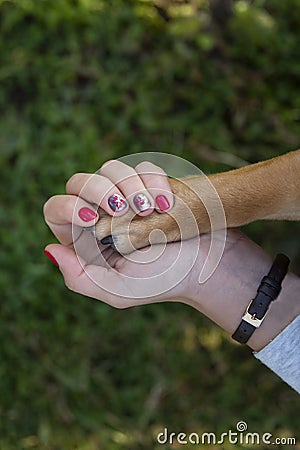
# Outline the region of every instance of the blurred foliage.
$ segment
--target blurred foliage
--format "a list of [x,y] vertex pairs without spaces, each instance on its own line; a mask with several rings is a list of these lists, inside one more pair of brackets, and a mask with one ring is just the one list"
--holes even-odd
[[[250,431],[270,432],[278,436],[297,436],[300,404],[295,393],[252,357],[247,349],[234,345],[226,335],[194,311],[182,305],[155,305],[120,311],[67,291],[59,274],[41,255],[45,243],[53,240],[42,219],[42,205],[52,194],[64,192],[65,181],[76,171],[94,172],[105,160],[140,151],[165,151],[188,159],[207,172],[223,170],[242,161],[254,162],[296,148],[298,144],[300,108],[300,2],[296,0],[218,1],[121,0],[0,0],[0,96],[1,242],[0,263],[1,321],[0,380],[0,450],[31,449],[78,449],[83,450],[154,449],[156,434],[166,426],[173,431],[222,432],[234,427],[238,420],[247,420]],[[254,223],[244,229],[270,252],[287,251],[293,260],[293,270],[300,272],[299,243],[299,224]]]

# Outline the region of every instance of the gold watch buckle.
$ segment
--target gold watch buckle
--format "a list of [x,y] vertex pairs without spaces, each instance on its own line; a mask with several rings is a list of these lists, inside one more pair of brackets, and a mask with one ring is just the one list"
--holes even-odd
[[266,314],[260,319],[257,318],[255,314],[251,314],[249,313],[249,309],[253,301],[254,300],[251,300],[247,307],[247,308],[243,317],[242,318],[242,319],[256,328],[258,328],[261,324],[264,319]]

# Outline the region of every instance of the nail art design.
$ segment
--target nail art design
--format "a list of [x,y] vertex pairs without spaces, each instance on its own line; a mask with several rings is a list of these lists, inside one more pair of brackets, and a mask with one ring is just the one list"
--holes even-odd
[[108,198],[108,203],[111,209],[115,212],[119,212],[123,210],[127,207],[127,203],[125,199],[121,196],[118,194],[114,194]]
[[168,200],[166,196],[162,195],[158,195],[156,198],[156,203],[160,211],[165,211],[169,209],[170,205]]
[[141,193],[136,195],[135,196],[133,200],[134,204],[139,211],[142,212],[148,210],[151,206],[151,204],[149,200],[145,194]]

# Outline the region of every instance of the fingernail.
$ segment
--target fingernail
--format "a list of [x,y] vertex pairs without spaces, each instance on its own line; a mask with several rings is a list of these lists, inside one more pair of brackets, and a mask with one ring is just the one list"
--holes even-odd
[[158,195],[156,198],[156,203],[160,211],[165,211],[170,208],[170,204],[166,196],[162,195]]
[[133,200],[134,204],[139,211],[142,212],[148,210],[151,206],[151,204],[149,200],[145,194],[141,193],[135,196]]
[[118,194],[114,194],[108,198],[108,203],[110,207],[114,212],[118,212],[123,210],[127,207],[127,203],[125,199],[121,196]]
[[90,209],[86,207],[82,207],[78,212],[79,217],[85,222],[88,222],[95,219],[97,217],[97,213],[96,213]]
[[49,259],[50,260],[58,267],[59,267],[59,264],[58,263],[52,254],[46,250],[44,250],[44,253]]

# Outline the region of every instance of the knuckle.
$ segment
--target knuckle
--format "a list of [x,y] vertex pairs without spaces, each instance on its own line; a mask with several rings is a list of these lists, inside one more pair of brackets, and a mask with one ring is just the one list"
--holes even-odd
[[131,169],[133,172],[133,168],[129,166],[121,161],[117,160],[110,160],[105,163],[104,163],[100,169],[100,172],[101,174],[109,172],[113,169],[114,170],[123,170],[125,169],[127,174]]
[[144,161],[140,163],[135,166],[135,170],[140,172],[145,170],[149,168],[149,163],[150,165],[152,164],[146,161]]
[[46,217],[50,211],[54,205],[54,204],[59,196],[57,195],[50,197],[45,203],[43,207],[43,212]]
[[80,172],[72,175],[69,179],[66,184],[66,191],[69,192],[77,191],[78,187],[84,186],[86,184],[95,176],[95,174],[85,173],[80,173]]
[[81,178],[83,174],[81,173],[75,173],[77,174],[73,174],[69,179],[66,184],[66,190],[68,191],[73,190],[71,189],[75,186],[79,179],[79,177]]
[[51,204],[51,200],[52,196],[51,198],[47,200],[43,206],[43,212],[44,216],[47,216],[48,211]]
[[159,166],[152,163],[148,161],[145,161],[140,163],[134,168],[139,172],[143,172],[151,174],[155,176],[158,175],[166,175],[165,171]]
[[109,160],[102,164],[101,168],[100,169],[100,173],[104,168],[108,168],[106,167],[108,166],[115,163],[116,160],[112,159],[110,160]]

